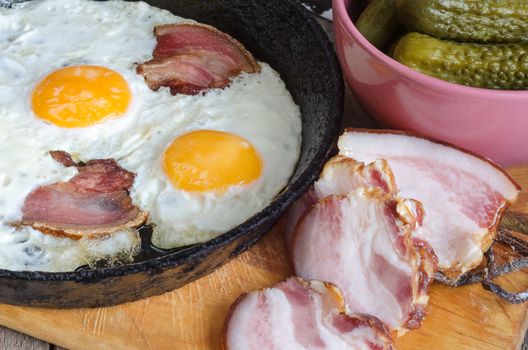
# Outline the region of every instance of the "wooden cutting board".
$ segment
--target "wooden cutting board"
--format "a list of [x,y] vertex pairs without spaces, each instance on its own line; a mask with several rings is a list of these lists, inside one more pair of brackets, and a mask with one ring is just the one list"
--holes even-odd
[[[230,304],[243,292],[270,286],[291,274],[279,225],[254,247],[215,272],[178,290],[156,297],[114,307],[97,309],[55,310],[0,305],[0,324],[70,349],[156,349],[217,349],[221,338],[223,321]],[[509,305],[484,290],[478,284],[459,288],[452,288],[435,284],[432,289],[429,313],[421,329],[409,333],[397,341],[398,350],[428,349],[450,350],[475,349],[519,349],[528,326],[528,303],[520,305]],[[503,277],[499,281],[505,286],[514,290],[520,290],[528,287],[528,270]],[[528,190],[528,166],[511,169],[511,174]],[[528,212],[528,192],[523,192],[514,210]]]

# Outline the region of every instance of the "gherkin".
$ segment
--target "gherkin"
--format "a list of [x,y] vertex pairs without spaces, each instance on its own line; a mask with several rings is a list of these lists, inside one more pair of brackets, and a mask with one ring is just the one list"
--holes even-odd
[[403,64],[419,72],[448,81],[475,87],[512,90],[528,89],[528,43],[506,44],[490,44],[458,43],[434,38],[427,35],[416,33],[409,33],[398,42],[394,50],[393,57]]
[[379,49],[383,49],[389,45],[402,30],[402,28],[398,21],[396,14],[395,0],[372,0],[367,7],[361,14],[356,23],[356,26],[360,33],[371,43]]
[[528,42],[528,0],[396,0],[396,4],[398,19],[408,30],[430,35],[437,38],[453,40],[463,42],[492,43],[505,43]]

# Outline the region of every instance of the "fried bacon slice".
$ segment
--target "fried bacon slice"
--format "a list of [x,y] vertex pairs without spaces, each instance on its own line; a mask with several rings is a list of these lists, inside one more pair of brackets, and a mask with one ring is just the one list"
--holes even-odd
[[363,162],[368,162],[381,158],[386,159],[392,168],[401,196],[418,200],[423,204],[426,213],[422,228],[415,234],[432,246],[439,260],[439,270],[450,278],[458,278],[481,263],[484,251],[488,250],[496,235],[496,230],[503,212],[511,204],[516,201],[520,187],[502,168],[488,160],[453,146],[402,132],[378,130],[348,129],[340,138],[338,144],[341,154]]
[[287,245],[290,246],[293,233],[301,215],[309,208],[318,202],[318,200],[331,195],[345,195],[355,189],[362,187],[378,187],[391,194],[396,194],[397,190],[393,174],[391,168],[385,160],[376,160],[369,164],[365,164],[345,156],[337,155],[328,161],[325,165],[318,181],[297,201],[288,209],[285,236]]
[[195,23],[156,25],[154,32],[157,39],[157,45],[153,52],[153,59],[138,66],[137,73],[143,75],[149,88],[156,91],[161,87],[169,87],[173,95],[181,93],[192,95],[197,94],[209,88],[223,88],[229,84],[231,78],[238,75],[242,72],[252,73],[260,71],[260,67],[251,54],[235,39],[211,26]]
[[53,235],[79,239],[83,237],[94,238],[102,237],[114,232],[139,227],[147,220],[147,214],[134,205],[128,193],[134,182],[134,174],[122,168],[113,159],[92,160],[83,165],[76,164],[68,153],[60,151],[52,151],[51,156],[66,167],[76,167],[79,173],[66,182],[60,182],[39,187],[30,193],[25,200],[22,210],[23,216],[22,220],[19,224],[28,225],[44,233]]
[[342,289],[347,307],[352,311],[372,315],[384,322],[390,330],[402,335],[409,329],[418,328],[425,316],[429,287],[433,279],[436,266],[434,254],[427,244],[413,237],[413,232],[419,227],[414,213],[421,212],[420,203],[413,200],[401,199],[378,188],[359,188],[350,192],[346,196],[334,195],[326,197],[321,200],[304,214],[297,226],[291,249],[292,259],[296,275],[305,279],[315,279],[327,281]]
[[309,282],[293,277],[277,284],[272,288],[241,295],[232,307],[225,324],[223,348],[227,350],[266,349],[315,349],[388,350],[393,349],[392,341],[385,326],[374,317],[358,314],[346,315],[342,294],[338,288],[330,284],[317,281]]

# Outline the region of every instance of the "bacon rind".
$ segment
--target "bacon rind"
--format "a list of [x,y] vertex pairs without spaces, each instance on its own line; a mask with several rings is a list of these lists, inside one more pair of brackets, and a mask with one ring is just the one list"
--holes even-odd
[[[434,277],[436,262],[434,254],[427,245],[413,238],[413,233],[419,226],[411,213],[415,211],[408,205],[411,201],[400,199],[389,194],[378,188],[373,189],[358,189],[349,195],[359,194],[387,206],[394,216],[396,222],[400,222],[401,235],[398,239],[399,244],[395,244],[405,250],[406,260],[412,271],[410,288],[412,293],[408,309],[398,325],[393,325],[392,329],[402,336],[408,329],[418,328],[425,316],[425,312],[429,297],[429,287]],[[305,239],[302,232],[310,232],[305,230],[305,224],[311,228],[315,224],[307,219],[312,215],[317,215],[317,211],[328,207],[332,210],[332,205],[337,205],[341,200],[346,200],[349,196],[334,195],[324,198],[304,213],[296,227],[296,231],[292,240],[292,247],[291,251],[294,270],[300,277],[309,278],[324,279],[339,285],[339,281],[335,280],[323,271],[321,272],[313,271],[308,275],[304,274],[307,269],[317,269],[306,257],[307,252],[303,251],[301,256],[297,249],[299,241]],[[324,249],[337,249],[334,242],[332,247],[324,246],[325,242],[332,244],[326,238],[310,245],[316,245],[318,251]],[[317,261],[321,264],[327,264],[337,271],[341,271],[337,261],[324,260],[318,256]],[[355,213],[333,213],[331,216],[333,221],[339,225],[345,215],[353,216]],[[325,231],[325,226],[314,228],[320,235],[331,236],[338,233]],[[381,317],[373,312],[368,312],[370,305],[362,305],[366,309],[354,311],[367,312],[376,316]],[[355,253],[351,252],[342,252],[338,255],[345,256]],[[351,295],[354,291],[346,291],[344,295]],[[413,205],[420,206],[419,202],[412,201]],[[372,303],[380,302],[372,299]]]
[[[253,57],[240,42],[211,26],[195,23],[184,23],[182,24],[171,24],[156,26],[154,30],[157,40],[157,45],[153,53],[153,59],[137,66],[137,73],[143,75],[149,88],[156,91],[161,87],[169,87],[172,95],[181,94],[194,95],[211,88],[223,88],[229,84],[230,79],[238,75],[242,72],[251,73],[260,72],[260,66]],[[190,31],[199,32],[190,34],[207,38],[202,41],[187,37]]]
[[[278,283],[273,287],[282,290],[281,286],[290,283],[297,283],[308,292],[311,298],[322,298],[321,307],[328,307],[332,310],[336,310],[335,316],[342,318],[347,321],[350,321],[350,326],[358,325],[367,327],[371,329],[376,338],[377,344],[368,344],[372,350],[393,350],[393,345],[392,340],[386,327],[381,321],[374,317],[363,314],[347,314],[347,312],[342,293],[336,286],[330,283],[312,280],[313,281],[306,281],[297,277],[292,277],[284,281]],[[234,315],[243,300],[247,297],[249,293],[242,293],[231,306],[226,316],[222,333],[223,335],[221,345],[221,349],[226,350],[239,350],[228,347],[229,335],[232,326],[231,322]],[[250,293],[265,293],[266,289],[258,291],[254,291]],[[286,346],[284,343],[280,346]],[[350,349],[356,349],[354,346]]]
[[83,238],[92,239],[100,239],[108,236],[116,232],[123,231],[133,228],[140,228],[148,219],[148,212],[138,210],[133,212],[134,214],[129,216],[132,218],[128,220],[123,224],[117,224],[109,226],[101,227],[83,226],[67,227],[63,225],[25,220],[21,221],[17,226],[29,226],[45,234],[54,236],[56,237],[69,238],[73,240],[79,240]]
[[418,265],[419,267],[419,277],[418,281],[419,289],[418,288],[419,294],[429,294],[431,285],[434,281],[434,277],[436,272],[438,268],[438,259],[433,249],[429,243],[425,241],[415,237],[412,238],[413,245],[417,250],[419,254],[420,260]]
[[[509,182],[511,187],[516,189],[517,193],[521,190],[520,185],[501,167],[490,160],[475,153],[445,142],[439,141],[425,136],[403,131],[353,128],[347,128],[341,137],[339,143],[340,153],[354,158],[353,150],[343,149],[347,133],[371,134],[376,135],[390,135],[401,136],[423,140],[460,152],[494,169],[504,176],[505,181]],[[478,266],[481,262],[483,257],[483,252],[487,251],[495,239],[500,219],[507,208],[517,200],[517,194],[510,198],[504,198],[504,202],[497,209],[494,214],[492,219],[488,221],[487,232],[478,243],[481,252],[480,259],[475,259],[470,262],[460,262],[450,263],[443,261],[440,255],[438,267],[441,272],[451,280],[455,280],[467,272]],[[369,157],[360,155],[357,160],[368,160]],[[385,157],[381,154],[375,154],[374,158]],[[473,235],[472,231],[467,235],[469,240]],[[439,163],[438,172],[443,172]],[[396,181],[401,182],[397,175]],[[387,159],[390,165],[392,159]],[[452,203],[445,203],[446,207]],[[433,156],[428,154],[427,157],[430,158]],[[384,144],[383,147],[390,147]],[[415,180],[420,182],[420,179]],[[400,156],[407,156],[403,154]]]
[[[61,151],[53,151],[49,153],[55,160],[68,167],[73,166],[77,167],[78,173],[68,181],[42,186],[34,190],[27,196],[22,209],[23,217],[21,221],[12,225],[19,226],[30,226],[46,234],[74,239],[80,239],[84,237],[91,239],[101,238],[115,232],[139,227],[147,220],[148,214],[134,205],[128,191],[133,184],[134,174],[120,167],[115,161],[110,159],[100,160],[92,160],[81,166],[77,165],[68,153]],[[94,214],[100,213],[102,215],[82,216],[90,212]]]
[[[423,206],[420,202],[413,199],[401,199],[397,197],[393,199],[397,202],[397,212],[400,219],[411,228],[409,235],[406,239],[406,244],[412,248],[411,250],[413,269],[413,295],[408,314],[408,319],[403,323],[403,328],[411,330],[419,328],[426,315],[426,309],[429,299],[430,288],[433,282],[438,266],[438,259],[429,243],[416,237],[416,232],[421,229],[423,217],[425,215]],[[399,333],[404,334],[400,329]]]

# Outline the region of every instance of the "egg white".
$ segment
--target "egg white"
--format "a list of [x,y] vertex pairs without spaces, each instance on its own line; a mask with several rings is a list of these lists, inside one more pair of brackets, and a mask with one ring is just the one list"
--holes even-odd
[[[160,123],[152,136],[133,154],[121,160],[123,166],[137,174],[132,194],[135,203],[149,210],[151,220],[155,225],[153,240],[154,244],[162,248],[171,248],[205,241],[238,225],[269,204],[274,197],[286,184],[294,169],[299,155],[301,142],[301,127],[300,112],[279,76],[269,65],[261,62],[262,70],[260,74],[241,74],[227,89],[211,91],[204,96],[189,98],[182,112],[187,123]],[[231,187],[226,193],[193,193],[174,188],[162,168],[162,159],[165,148],[177,137],[187,132],[201,129],[221,130],[243,137],[253,145],[263,160],[263,169],[259,179],[247,185]]]
[[4,269],[23,271],[45,271],[62,272],[71,271],[81,266],[87,265],[92,267],[101,266],[111,266],[115,264],[130,263],[140,247],[140,239],[137,231],[133,230],[115,232],[111,235],[102,239],[92,240],[84,238],[78,241],[65,238],[59,238],[44,234],[29,227],[16,228],[8,225],[0,225],[0,267]]
[[[48,236],[30,228],[15,228],[8,223],[20,221],[22,204],[28,193],[40,186],[69,179],[76,173],[75,169],[66,168],[52,160],[47,151],[63,150],[72,154],[76,160],[114,158],[122,167],[135,173],[136,177],[131,193],[134,203],[150,213],[150,223],[154,226],[153,243],[162,248],[170,248],[206,241],[238,225],[265,207],[287,183],[299,157],[301,142],[301,123],[300,112],[279,76],[269,65],[261,62],[262,72],[254,74],[242,74],[225,89],[216,89],[198,96],[172,95],[165,87],[156,92],[149,90],[142,77],[135,72],[136,64],[150,59],[156,43],[152,28],[159,24],[190,21],[140,2],[71,0],[35,0],[9,9],[0,8],[0,40],[0,64],[0,268],[18,270],[67,271],[100,258],[108,258],[124,252],[125,257],[133,254],[139,247],[138,233],[134,230],[116,233],[104,240],[73,240]],[[64,129],[37,119],[31,108],[31,92],[40,80],[52,71],[65,66],[87,64],[104,66],[121,74],[129,84],[133,97],[130,107],[124,116],[86,128]],[[193,193],[174,188],[162,169],[161,162],[166,147],[177,137],[187,132],[200,129],[222,130],[241,136],[253,144],[263,160],[262,177],[247,185],[233,187],[224,193]]]

